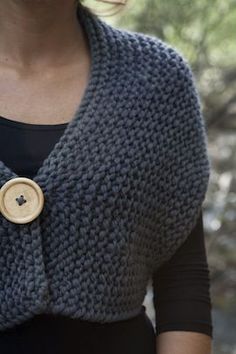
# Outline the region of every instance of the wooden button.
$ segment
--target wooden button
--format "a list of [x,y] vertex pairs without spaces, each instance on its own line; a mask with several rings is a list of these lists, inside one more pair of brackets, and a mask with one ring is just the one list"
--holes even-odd
[[41,212],[43,208],[44,202],[44,196],[42,190],[38,184],[34,181],[28,178],[24,177],[17,177],[9,180],[1,187],[0,192],[0,211],[4,217],[10,221],[15,223],[22,224],[27,223],[35,219]]

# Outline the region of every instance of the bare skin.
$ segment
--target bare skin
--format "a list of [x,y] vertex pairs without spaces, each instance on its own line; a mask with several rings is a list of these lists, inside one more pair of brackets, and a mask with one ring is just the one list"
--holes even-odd
[[[77,20],[74,0],[0,0],[0,115],[22,122],[37,124],[53,124],[69,122],[78,106],[87,86],[91,63],[89,49],[82,30]],[[157,354],[211,354],[211,338],[204,334],[192,332],[173,331],[160,334],[157,338]]]
[[76,8],[74,0],[0,0],[0,115],[16,121],[39,124],[51,124],[64,123],[70,121],[82,98],[88,82],[91,60],[87,41],[76,17]]

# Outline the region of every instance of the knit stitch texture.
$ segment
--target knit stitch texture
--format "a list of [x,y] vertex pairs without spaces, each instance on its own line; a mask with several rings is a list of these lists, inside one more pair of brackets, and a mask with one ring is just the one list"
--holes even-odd
[[[43,190],[45,201],[41,214],[31,222],[23,224],[15,224],[0,214],[0,330],[11,327],[28,319],[39,313],[55,313],[97,322],[111,322],[131,318],[140,312],[151,276],[163,263],[168,261],[186,239],[195,225],[207,190],[210,170],[205,123],[201,112],[200,101],[190,66],[178,51],[157,37],[113,27],[88,10],[78,7],[78,19],[81,23],[87,36],[91,51],[92,63],[89,82],[81,102],[63,134],[41,166],[33,179]],[[20,177],[0,160],[0,187],[11,178]]]

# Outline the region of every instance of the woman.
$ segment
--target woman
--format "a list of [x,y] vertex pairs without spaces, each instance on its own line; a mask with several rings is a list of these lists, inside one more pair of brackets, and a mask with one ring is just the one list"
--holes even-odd
[[[175,51],[162,42],[148,36],[117,30],[102,22],[80,3],[76,4],[72,0],[28,1],[1,0],[0,5],[1,105],[0,130],[1,157],[0,164],[1,193],[0,198],[0,263],[1,267],[0,288],[0,353],[7,353],[104,353],[166,354],[176,352],[209,353],[212,334],[211,309],[208,272],[204,241],[201,206],[207,187],[209,173],[202,122],[194,86],[187,65]],[[149,275],[153,275],[156,333],[142,303]],[[26,206],[37,199],[33,193],[37,190],[40,208],[32,212]],[[182,124],[190,118],[192,122],[191,128]],[[19,180],[20,175],[30,180]],[[180,146],[176,156],[175,146]],[[179,91],[177,82],[182,85]],[[167,121],[170,128],[164,126]]]

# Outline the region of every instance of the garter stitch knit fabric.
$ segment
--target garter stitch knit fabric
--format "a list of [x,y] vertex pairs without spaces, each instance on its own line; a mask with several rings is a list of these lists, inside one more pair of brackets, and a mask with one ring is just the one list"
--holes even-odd
[[[92,63],[89,82],[83,97],[72,119],[49,155],[43,162],[33,180],[38,183],[43,191],[45,200],[41,214],[33,221],[23,224],[15,224],[0,214],[0,326],[1,330],[22,322],[38,313],[47,312],[98,322],[111,322],[129,318],[139,313],[146,293],[148,282],[154,271],[170,258],[187,238],[196,222],[207,190],[210,171],[205,124],[200,107],[200,102],[190,67],[182,55],[168,44],[154,36],[112,27],[85,8],[78,7],[78,19],[81,23],[87,36],[91,51]],[[20,177],[0,160],[0,186],[12,178]]]

